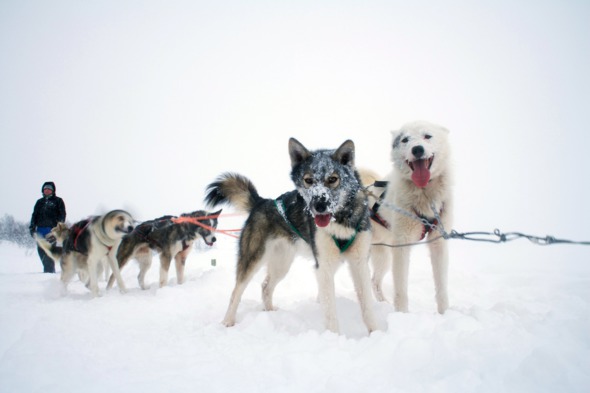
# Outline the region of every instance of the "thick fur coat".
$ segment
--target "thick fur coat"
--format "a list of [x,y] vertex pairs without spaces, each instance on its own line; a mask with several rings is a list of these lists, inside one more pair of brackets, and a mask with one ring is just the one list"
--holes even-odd
[[[424,219],[437,226],[447,229],[451,228],[452,222],[453,202],[451,188],[451,176],[450,147],[448,141],[448,130],[440,126],[422,121],[405,124],[401,129],[392,133],[391,158],[393,169],[387,179],[387,189],[373,188],[373,194],[378,196],[384,191],[383,200],[379,209],[379,214],[389,226],[388,230],[380,225],[374,224],[373,243],[384,243],[396,246],[418,242],[423,239],[430,240],[429,247],[435,287],[435,294],[438,312],[443,314],[449,306],[448,291],[448,272],[449,258],[447,241],[440,237],[439,232],[420,222],[417,218]],[[381,301],[385,300],[382,289],[382,280],[393,259],[394,303],[397,311],[408,312],[408,282],[411,247],[389,247],[381,245],[373,245],[371,253],[373,272],[372,284],[376,298]],[[412,214],[416,218],[411,218],[387,207],[388,203]],[[377,176],[368,172],[363,172],[363,182],[367,185]]]
[[274,199],[261,198],[251,181],[240,175],[227,173],[208,186],[207,203],[212,206],[229,203],[249,214],[240,238],[236,274],[236,282],[223,323],[227,326],[235,325],[237,310],[244,290],[255,273],[263,266],[267,265],[267,274],[262,286],[262,296],[265,310],[274,310],[272,298],[275,287],[287,274],[296,255],[306,255],[315,259],[320,302],[323,309],[326,328],[335,332],[339,331],[335,302],[334,276],[342,261],[347,261],[358,297],[364,322],[369,332],[376,330],[377,326],[373,315],[368,264],[371,236],[366,196],[362,189],[354,163],[354,144],[350,140],[343,143],[338,149],[310,151],[292,137],[289,142],[289,152],[292,167],[290,176],[297,188]]

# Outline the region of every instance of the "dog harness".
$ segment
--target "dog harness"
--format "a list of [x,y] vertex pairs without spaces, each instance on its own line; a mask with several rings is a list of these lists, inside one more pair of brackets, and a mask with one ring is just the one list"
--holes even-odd
[[[274,202],[277,210],[285,222],[293,232],[299,236],[304,241],[309,244],[309,242],[305,239],[297,228],[291,223],[286,214],[284,203],[281,199],[275,199]],[[350,239],[340,239],[333,235],[332,238],[337,246],[341,253],[345,252],[352,244],[356,238],[356,236],[358,233],[358,226],[353,235]]]
[[352,244],[356,238],[356,236],[358,233],[358,228],[357,226],[353,235],[350,239],[347,240],[338,238],[333,235],[332,238],[339,249],[340,253],[344,253]]
[[81,252],[78,246],[78,240],[80,236],[88,227],[91,222],[91,218],[84,220],[77,223],[72,226],[72,230],[74,234],[74,240],[73,245],[74,251],[79,252],[85,255],[87,254]]
[[137,226],[135,230],[138,235],[140,239],[147,243],[150,248],[162,248],[159,244],[158,242],[157,242],[149,236],[152,232],[156,229],[153,223],[151,225],[147,226]]
[[286,212],[283,200],[279,199],[275,199],[274,202],[277,209],[277,210],[285,222],[293,232],[297,235],[307,243],[309,243],[289,220],[286,214]]
[[[421,214],[415,209],[413,209],[413,210],[417,217],[421,218],[420,219],[423,223],[422,233],[421,234],[420,241],[422,240],[429,234],[439,225],[439,221],[437,218],[429,219],[425,216]],[[438,214],[439,217],[442,212],[443,212],[443,206]]]
[[[375,203],[370,209],[370,218],[377,223],[382,226],[388,229],[390,228],[390,224],[377,213],[381,205],[381,201],[382,201],[385,195],[386,190],[384,190]],[[375,181],[373,185],[375,187],[385,188],[389,183],[386,181]]]

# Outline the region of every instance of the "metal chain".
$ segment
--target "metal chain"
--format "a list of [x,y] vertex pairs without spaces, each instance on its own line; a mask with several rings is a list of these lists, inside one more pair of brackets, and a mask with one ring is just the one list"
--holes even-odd
[[561,239],[548,235],[544,237],[529,235],[518,232],[512,232],[504,233],[497,229],[492,232],[466,232],[462,233],[451,229],[450,233],[445,230],[439,213],[436,209],[433,202],[431,208],[438,225],[433,224],[429,221],[388,202],[386,202],[369,190],[374,184],[364,187],[366,193],[380,201],[381,206],[384,206],[397,213],[414,220],[431,229],[440,233],[440,236],[420,242],[394,245],[382,243],[374,243],[371,245],[394,247],[407,247],[434,242],[442,238],[446,240],[456,239],[483,242],[496,243],[504,243],[518,239],[524,238],[537,245],[569,244],[574,245],[590,245],[590,241],[574,241],[565,239]]

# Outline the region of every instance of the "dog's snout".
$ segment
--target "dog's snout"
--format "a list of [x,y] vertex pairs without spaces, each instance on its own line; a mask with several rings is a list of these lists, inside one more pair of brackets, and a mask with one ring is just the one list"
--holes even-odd
[[211,242],[211,243],[215,243],[216,241],[216,237],[212,237]]
[[127,232],[132,232],[134,228],[132,225],[129,225],[127,228]]
[[317,201],[314,206],[317,213],[322,213],[326,212],[328,205],[324,200]]
[[424,155],[425,151],[423,146],[419,145],[418,146],[414,146],[411,151],[413,156],[419,159]]

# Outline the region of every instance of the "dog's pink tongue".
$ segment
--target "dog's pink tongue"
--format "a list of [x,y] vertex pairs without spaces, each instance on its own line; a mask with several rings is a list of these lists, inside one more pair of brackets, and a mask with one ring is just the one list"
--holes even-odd
[[319,227],[325,227],[330,224],[331,219],[331,215],[329,214],[319,214],[314,217],[315,224]]
[[428,168],[428,160],[417,160],[412,163],[414,169],[412,175],[412,180],[417,187],[422,188],[426,187],[430,179],[430,172]]

